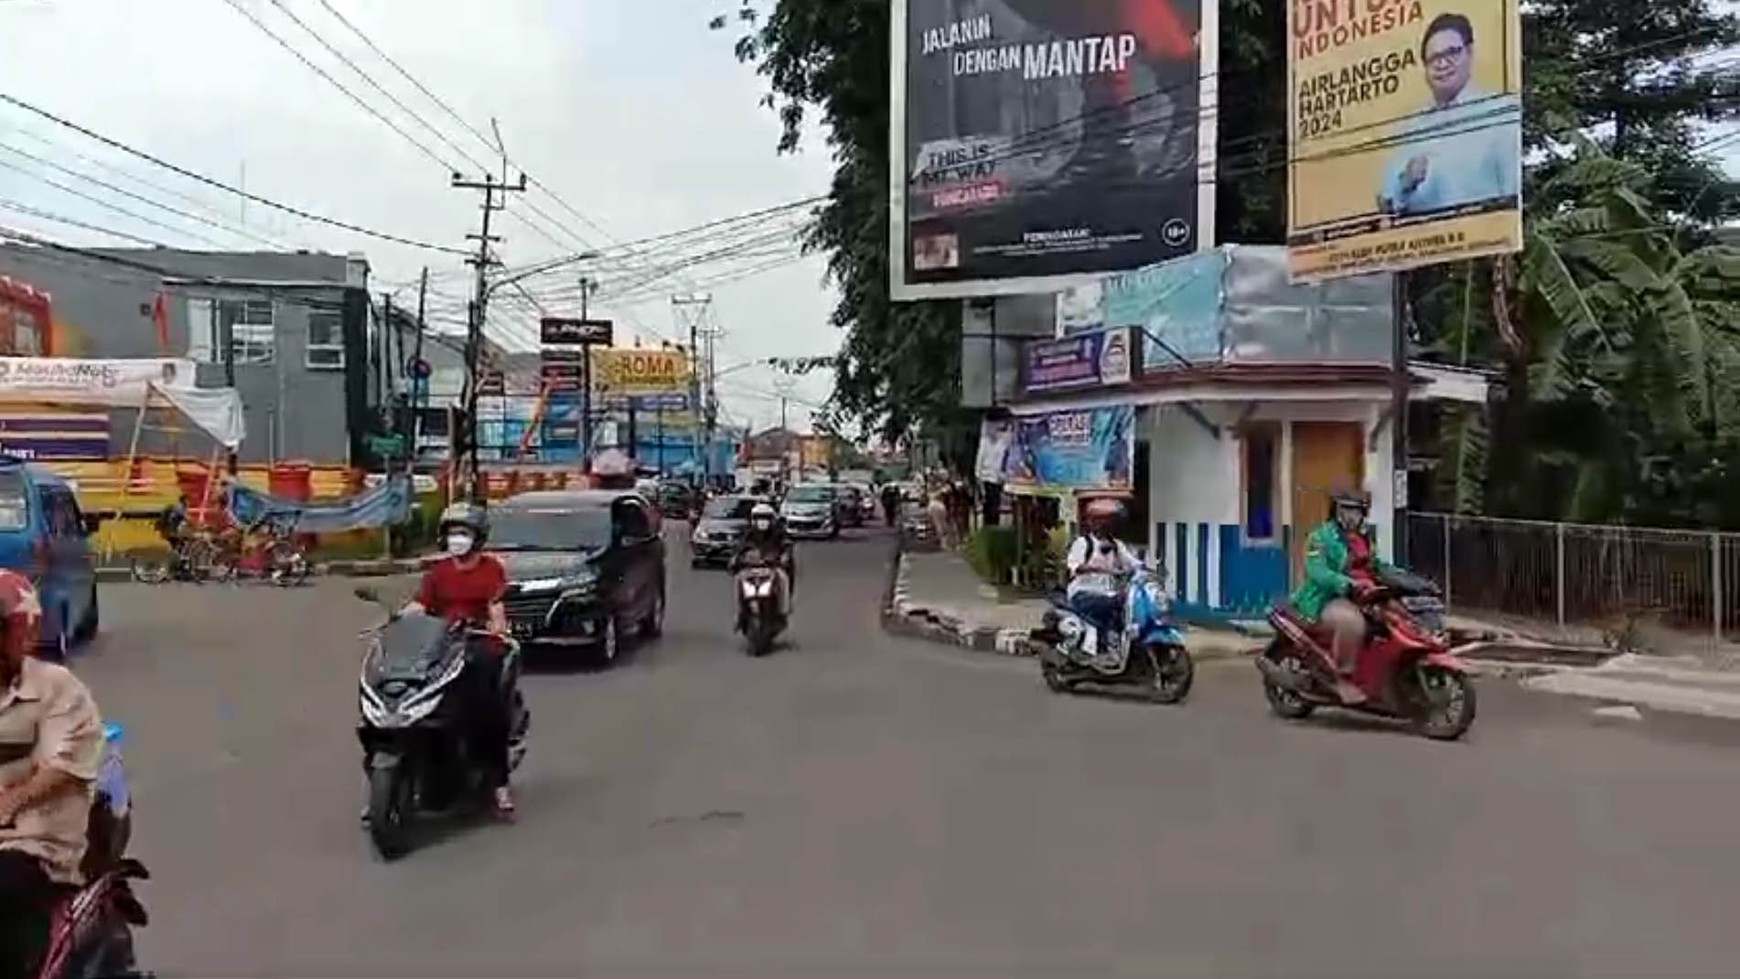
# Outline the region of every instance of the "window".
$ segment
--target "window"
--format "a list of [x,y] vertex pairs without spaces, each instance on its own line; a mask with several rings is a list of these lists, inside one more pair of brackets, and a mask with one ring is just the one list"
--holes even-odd
[[345,365],[345,351],[343,340],[341,315],[336,312],[315,311],[309,313],[308,320],[305,365],[308,369],[323,370],[342,370]]
[[22,467],[10,466],[0,470],[0,530],[9,531],[23,530],[29,526],[28,487],[24,479]]
[[220,300],[219,324],[228,331],[233,358],[236,365],[264,365],[273,363],[275,348],[275,320],[273,303],[269,300]]
[[1280,453],[1280,426],[1274,422],[1257,422],[1243,428],[1242,504],[1244,537],[1251,541],[1273,541],[1277,536],[1278,469]]

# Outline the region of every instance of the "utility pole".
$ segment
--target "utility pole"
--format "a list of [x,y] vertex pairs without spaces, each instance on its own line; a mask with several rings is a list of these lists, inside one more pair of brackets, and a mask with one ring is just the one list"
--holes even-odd
[[[419,456],[419,446],[422,430],[422,420],[426,405],[430,379],[412,377],[409,401],[411,409],[407,451],[407,470],[412,469]],[[415,333],[412,359],[420,364],[423,359],[426,306],[429,272],[426,265],[422,270],[419,286]],[[410,374],[410,367],[406,364],[406,371]]]
[[[788,413],[790,392],[795,388],[795,380],[783,365],[780,369],[782,372],[775,382],[775,392],[779,398],[780,423],[779,428],[783,438],[789,434],[789,424]],[[782,453],[782,465],[785,481],[789,484],[791,480],[789,474],[791,467],[790,452]],[[787,444],[799,444],[799,457],[797,461],[797,467],[800,478],[802,474],[802,466],[801,443],[787,438]]]
[[483,336],[489,293],[487,271],[491,263],[490,246],[500,238],[491,234],[492,215],[505,208],[506,195],[510,192],[524,193],[527,188],[527,180],[523,171],[515,185],[486,174],[482,181],[467,180],[455,173],[450,182],[452,188],[483,191],[480,233],[465,236],[479,244],[476,256],[466,261],[475,268],[475,293],[469,309],[465,356],[466,373],[463,394],[466,434],[464,460],[454,460],[459,467],[462,490],[476,503],[488,505],[479,477],[477,409],[480,383]]
[[[709,361],[715,332],[709,320],[712,298],[710,294],[674,296],[670,300],[677,315],[679,329],[685,327],[688,336],[687,347],[691,363],[689,383],[689,405],[694,424],[694,456],[705,486],[711,479],[710,463],[711,434],[706,423],[708,412],[703,402],[702,374],[709,374],[708,389],[711,389],[711,365]],[[705,335],[708,358],[703,359],[702,340]]]
[[[580,470],[588,474],[591,470],[592,445],[593,405],[591,358],[591,344],[584,344],[581,348],[581,369],[578,426],[579,434]],[[589,319],[589,298],[596,286],[596,282],[587,275],[579,278],[581,305],[581,317],[583,321]]]

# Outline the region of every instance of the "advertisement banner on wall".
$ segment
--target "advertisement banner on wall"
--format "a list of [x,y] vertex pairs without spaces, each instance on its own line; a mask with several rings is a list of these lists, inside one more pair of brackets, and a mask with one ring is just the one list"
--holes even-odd
[[592,375],[595,388],[602,395],[654,395],[688,390],[694,373],[688,355],[681,351],[661,349],[645,349],[597,348],[591,352]]
[[1198,177],[1212,166],[1214,130],[1212,107],[1217,57],[1213,0],[894,0],[890,116],[891,294],[896,301],[1052,292],[1090,276],[1148,264],[1194,251],[1212,236],[1213,184]]
[[1129,490],[1133,484],[1135,407],[1125,405],[1050,413],[1017,419],[1013,439],[1004,461],[1004,484],[1014,489]]
[[1316,281],[1518,251],[1521,247],[1521,30],[1518,0],[1370,0],[1357,4],[1288,2],[1289,138],[1289,274],[1295,282]]
[[192,360],[172,358],[140,359],[90,359],[31,357],[0,357],[0,401],[28,401],[135,406],[143,402],[150,387],[168,390],[193,389],[196,385],[196,366]]
[[981,482],[1002,483],[1006,476],[1007,460],[1015,440],[1015,422],[1010,419],[984,419],[981,423],[981,429],[974,469],[975,478]]
[[1079,335],[1060,340],[1032,341],[1025,345],[1022,379],[1023,393],[1032,394],[1129,383],[1132,375],[1131,330],[1119,329]]

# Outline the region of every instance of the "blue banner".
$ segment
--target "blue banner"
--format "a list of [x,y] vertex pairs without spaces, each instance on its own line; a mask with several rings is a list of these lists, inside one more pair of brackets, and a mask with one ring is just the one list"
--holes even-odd
[[1130,490],[1132,486],[1135,410],[1130,404],[1110,407],[1056,412],[1017,419],[1012,443],[1004,458],[1004,483],[1012,488],[1094,490]]
[[1057,340],[1036,340],[1025,343],[1022,383],[1024,393],[1036,393],[1128,383],[1132,375],[1130,330],[1109,330]]
[[409,519],[411,510],[412,482],[408,476],[397,475],[357,495],[336,500],[304,503],[275,497],[235,482],[230,485],[227,504],[230,515],[238,523],[245,526],[267,517],[284,520],[298,533],[334,533],[359,529],[375,529],[402,523]]

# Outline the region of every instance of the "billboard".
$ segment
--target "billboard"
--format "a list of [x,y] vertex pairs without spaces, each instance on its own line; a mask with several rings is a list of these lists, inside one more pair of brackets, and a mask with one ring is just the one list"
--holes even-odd
[[1163,261],[1213,243],[1213,183],[1198,176],[1213,169],[1217,0],[894,0],[891,43],[890,292],[896,301],[1053,292],[1093,276]]
[[1294,282],[1323,280],[1517,251],[1521,249],[1521,30],[1518,0],[1366,0],[1358,5],[1290,0],[1288,34],[1290,179],[1288,268]]
[[1003,484],[1014,490],[1127,490],[1132,487],[1133,449],[1135,438],[1135,409],[1130,404],[1051,413],[1015,419],[1012,435],[1003,455]]
[[691,386],[693,374],[690,358],[684,351],[661,349],[594,348],[591,353],[592,375],[595,388],[603,395],[654,395],[686,390]]
[[1025,346],[1022,373],[1023,393],[1032,394],[1129,383],[1132,376],[1132,330],[1114,329],[1053,340],[1029,341]]

